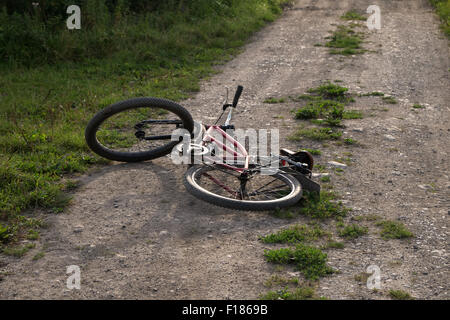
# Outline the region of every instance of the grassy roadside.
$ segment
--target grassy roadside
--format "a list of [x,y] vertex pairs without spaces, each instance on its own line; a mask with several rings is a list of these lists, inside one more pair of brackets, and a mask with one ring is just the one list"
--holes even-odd
[[450,0],[430,0],[431,4],[436,8],[437,13],[441,19],[442,22],[441,27],[443,31],[450,40]]
[[[231,59],[239,50],[251,34],[278,16],[287,0],[250,0],[246,1],[229,1],[230,5],[220,12],[194,16],[181,12],[171,12],[113,17],[97,28],[87,30],[61,31],[43,42],[49,53],[31,52],[29,59],[22,63],[26,56],[26,46],[16,48],[14,41],[6,42],[5,29],[9,25],[29,24],[24,34],[40,37],[43,26],[29,17],[20,21],[18,17],[7,16],[4,10],[0,15],[0,48],[7,59],[0,61],[0,246],[13,245],[26,236],[31,228],[40,224],[31,218],[24,218],[23,211],[32,208],[47,208],[59,213],[70,200],[65,192],[77,185],[67,176],[82,173],[90,166],[106,161],[90,153],[84,141],[83,131],[86,124],[95,112],[113,102],[137,96],[156,96],[180,101],[199,89],[199,80],[213,74],[215,65]],[[21,49],[17,60],[11,53]],[[52,40],[60,45],[52,47]],[[51,61],[42,58],[53,56]]]

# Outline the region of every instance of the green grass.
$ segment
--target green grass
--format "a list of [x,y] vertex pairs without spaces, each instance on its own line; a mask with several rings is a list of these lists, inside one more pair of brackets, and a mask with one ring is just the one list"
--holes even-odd
[[412,108],[417,109],[421,109],[426,108],[422,105],[418,104],[414,104],[412,107]]
[[331,177],[329,176],[322,176],[320,179],[321,182],[327,183],[331,181]]
[[266,99],[265,98],[264,103],[271,104],[275,104],[282,103],[286,102],[286,98],[278,98],[270,97]]
[[298,210],[300,214],[308,216],[313,218],[320,219],[336,218],[341,217],[345,217],[349,211],[341,202],[337,200],[337,197],[334,193],[325,191],[321,191],[320,196],[314,193],[305,192],[304,196],[300,202]]
[[450,39],[450,0],[430,0],[431,4],[435,7],[438,14],[441,20],[442,24],[441,23],[441,28],[448,38]]
[[362,96],[384,96],[384,93],[375,91],[376,92],[373,92],[362,94]]
[[273,275],[268,279],[264,282],[264,286],[267,287],[271,288],[275,286],[291,284],[299,285],[299,279],[297,278],[285,278],[279,275],[275,274],[276,275]]
[[265,294],[260,296],[260,300],[322,300],[326,298],[320,297],[316,295],[314,288],[310,287],[301,287],[297,288],[293,291],[290,291],[287,287],[276,291],[270,291]]
[[341,19],[346,20],[358,20],[363,21],[367,20],[367,18],[355,10],[353,10],[355,9],[347,11],[343,16],[342,14]]
[[16,257],[20,257],[24,256],[27,252],[35,247],[35,245],[34,243],[30,243],[22,246],[8,246],[3,248],[2,252],[6,255],[8,255]]
[[398,103],[396,99],[394,97],[388,96],[389,97],[384,96],[383,98],[382,96],[382,101],[389,104],[396,104]]
[[288,243],[309,242],[328,235],[329,234],[318,226],[310,227],[306,225],[295,225],[293,226],[279,231],[273,234],[268,235],[260,238],[263,243]]
[[35,261],[40,259],[44,257],[45,256],[45,252],[42,251],[33,256],[32,260],[34,260]]
[[340,25],[332,34],[332,35],[326,38],[330,40],[324,45],[330,49],[330,54],[338,54],[347,56],[350,55],[361,54],[367,51],[362,48],[363,39],[362,34],[355,32],[352,28]]
[[292,140],[299,141],[305,139],[305,138],[318,141],[334,140],[338,140],[342,136],[342,132],[328,127],[320,128],[314,127],[309,128],[299,128],[295,133],[288,138]]
[[377,226],[382,228],[381,232],[380,234],[382,238],[386,240],[391,239],[401,239],[414,237],[414,234],[407,229],[402,223],[393,221],[389,221],[385,220],[386,221],[381,221],[376,223]]
[[356,224],[353,224],[345,226],[340,230],[339,231],[339,236],[344,238],[347,239],[354,239],[364,235],[368,233],[368,228],[366,227],[360,226]]
[[359,144],[357,140],[350,138],[345,138],[344,140],[344,144],[349,145],[357,145]]
[[389,296],[393,299],[398,300],[414,300],[414,298],[408,293],[402,290],[392,290],[392,288],[389,292]]
[[313,155],[320,155],[323,153],[319,150],[315,149],[305,148],[306,149],[302,149],[307,151],[309,152]]
[[321,251],[320,249],[302,244],[298,244],[293,248],[285,248],[269,250],[264,250],[264,255],[268,262],[279,264],[294,264],[298,270],[302,272],[306,279],[315,280],[327,275],[332,274],[334,270],[326,264],[327,262],[327,254]]
[[344,243],[335,241],[329,241],[321,248],[324,249],[343,249],[345,247]]
[[[71,200],[65,193],[66,187],[61,178],[68,174],[81,174],[94,165],[108,162],[91,153],[84,140],[84,129],[89,119],[99,110],[114,102],[138,96],[154,96],[179,101],[188,97],[199,90],[199,81],[213,74],[215,65],[228,61],[237,53],[250,35],[280,14],[282,1],[231,1],[225,13],[208,13],[201,17],[181,12],[163,12],[138,14],[121,17],[121,22],[106,24],[94,28],[86,27],[79,31],[69,31],[63,26],[59,32],[52,34],[38,21],[8,17],[0,10],[0,30],[11,32],[24,26],[23,32],[0,49],[7,59],[1,59],[0,70],[0,130],[0,242],[6,242],[26,233],[15,226],[17,219],[26,209],[43,208],[59,213]],[[19,36],[39,37],[43,47],[49,48],[49,53],[30,50],[28,46],[41,44],[25,42],[19,43]]]

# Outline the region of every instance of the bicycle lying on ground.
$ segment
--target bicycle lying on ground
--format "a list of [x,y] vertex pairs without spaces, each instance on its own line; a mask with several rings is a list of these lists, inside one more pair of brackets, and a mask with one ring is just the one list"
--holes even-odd
[[[314,162],[310,153],[306,151],[293,152],[286,149],[280,149],[279,154],[256,158],[249,155],[245,147],[232,136],[234,126],[230,124],[233,109],[237,106],[243,87],[238,85],[232,104],[224,103],[222,113],[214,125],[201,125],[195,130],[196,124],[188,111],[180,105],[170,100],[155,98],[135,98],[113,104],[98,112],[89,122],[85,131],[85,138],[90,149],[101,156],[114,161],[133,162],[149,160],[175,153],[186,154],[194,161],[194,156],[201,159],[200,164],[190,164],[184,176],[184,185],[191,194],[202,200],[218,206],[240,210],[270,210],[291,206],[300,200],[303,190],[319,192],[321,187],[310,178]],[[186,131],[192,136],[200,134],[200,143],[187,142],[172,133],[178,129]],[[224,125],[216,125],[228,108],[228,115]],[[278,165],[275,169],[267,163],[274,163],[274,159]]]

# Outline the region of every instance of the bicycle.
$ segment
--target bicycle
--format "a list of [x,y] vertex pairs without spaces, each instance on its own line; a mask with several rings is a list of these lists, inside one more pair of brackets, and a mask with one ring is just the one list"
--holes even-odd
[[[182,137],[174,138],[173,132],[178,129],[186,130],[192,138],[195,132],[195,123],[189,112],[182,106],[170,100],[157,98],[135,98],[113,104],[98,112],[89,122],[85,131],[86,141],[91,150],[101,156],[111,160],[123,162],[133,162],[150,160],[168,155],[173,152],[188,154],[192,157],[200,155],[201,164],[190,164],[183,181],[188,192],[200,199],[218,206],[240,210],[260,211],[286,207],[297,203],[303,195],[303,189],[320,193],[320,186],[310,179],[314,163],[312,155],[306,151],[293,152],[286,149],[280,149],[279,155],[265,157],[272,161],[275,160],[280,166],[267,174],[268,165],[263,163],[262,158],[251,158],[244,146],[231,136],[230,131],[236,128],[230,124],[233,110],[237,105],[243,90],[243,86],[238,86],[232,104],[228,104],[228,94],[221,114],[214,125],[200,125],[199,131],[201,143],[197,144],[184,141]],[[229,112],[224,125],[216,125],[228,108]],[[220,142],[214,135],[221,136],[229,144]],[[214,154],[218,150],[222,150],[226,155]]]

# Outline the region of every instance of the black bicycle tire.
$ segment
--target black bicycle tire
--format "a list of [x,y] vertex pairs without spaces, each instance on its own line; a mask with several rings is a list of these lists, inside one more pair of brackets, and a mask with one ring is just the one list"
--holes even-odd
[[238,210],[253,211],[264,211],[291,206],[298,202],[302,196],[302,188],[300,182],[292,176],[288,174],[280,172],[273,174],[284,180],[292,184],[294,191],[286,197],[280,199],[268,201],[251,201],[245,200],[245,201],[232,199],[220,196],[202,188],[195,183],[194,175],[200,170],[207,166],[201,165],[196,165],[189,168],[185,173],[183,182],[188,192],[197,198],[217,206]]
[[98,112],[89,122],[85,130],[85,137],[87,144],[92,151],[105,158],[116,161],[125,162],[136,162],[155,159],[166,155],[170,153],[175,145],[180,142],[175,141],[171,141],[167,144],[158,148],[144,152],[127,152],[115,151],[104,147],[97,141],[96,133],[101,123],[113,115],[123,111],[142,107],[159,108],[165,109],[179,116],[183,124],[183,128],[187,129],[191,134],[194,127],[194,122],[189,112],[182,106],[170,100],[157,98],[145,97],[141,98],[135,98],[118,102],[107,107]]

